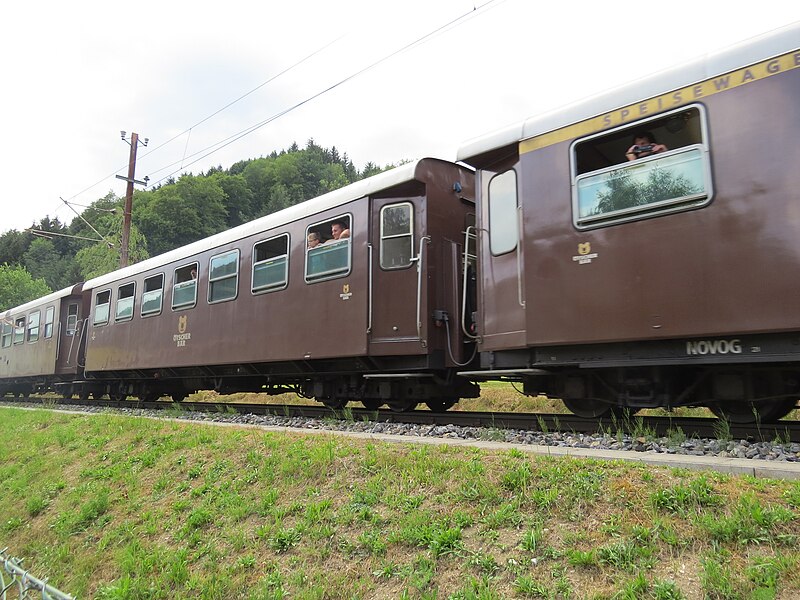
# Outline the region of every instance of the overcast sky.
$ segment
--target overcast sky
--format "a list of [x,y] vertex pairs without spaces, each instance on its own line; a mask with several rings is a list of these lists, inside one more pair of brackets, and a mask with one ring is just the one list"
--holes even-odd
[[[800,20],[800,2],[688,0],[622,2],[505,0],[354,0],[228,1],[46,2],[7,3],[0,28],[3,84],[1,95],[0,196],[2,200],[0,231],[25,228],[47,215],[68,222],[75,216],[59,198],[86,205],[112,191],[123,197],[126,184],[113,176],[127,172],[129,146],[120,139],[120,131],[136,132],[150,144],[139,148],[136,179],[160,180],[265,155],[314,138],[317,144],[346,152],[360,170],[368,160],[381,165],[427,156],[453,160],[461,142]],[[249,95],[212,117],[214,113],[251,91]],[[237,140],[232,140],[260,123],[267,123]]]

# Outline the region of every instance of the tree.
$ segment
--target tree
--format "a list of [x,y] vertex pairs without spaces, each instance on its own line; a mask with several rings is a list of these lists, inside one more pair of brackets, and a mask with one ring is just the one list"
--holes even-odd
[[50,289],[56,290],[64,288],[74,283],[80,279],[79,269],[73,255],[60,255],[53,240],[37,238],[32,243],[23,256],[22,264],[34,279],[43,279]]
[[4,311],[49,294],[52,290],[47,285],[43,279],[34,279],[23,266],[11,266],[3,263],[0,267],[0,311]]
[[4,263],[13,264],[20,264],[24,254],[28,249],[34,237],[31,233],[14,230],[9,230],[0,237],[0,264]]
[[[106,236],[110,244],[99,242],[80,250],[75,256],[75,260],[80,270],[81,277],[84,281],[113,271],[119,268],[122,216],[120,215],[116,218],[119,222],[116,231]],[[131,223],[129,240],[129,263],[133,264],[149,258],[146,240],[135,224]]]
[[142,192],[134,204],[133,219],[146,239],[151,256],[156,255],[214,234],[226,229],[227,212],[224,205],[225,193],[216,179],[189,175],[183,175],[175,185],[165,186],[153,192]]

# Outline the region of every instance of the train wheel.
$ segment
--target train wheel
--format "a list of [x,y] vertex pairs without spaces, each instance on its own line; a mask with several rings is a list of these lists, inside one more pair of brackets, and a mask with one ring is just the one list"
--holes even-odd
[[448,410],[454,406],[457,400],[449,399],[433,399],[426,401],[426,404],[431,411],[436,412],[444,412]]
[[708,407],[719,418],[738,424],[757,423],[768,423],[776,421],[785,416],[797,406],[797,399],[781,399],[754,403],[750,402],[715,402]]
[[368,410],[376,411],[384,404],[382,401],[376,400],[361,400],[363,406]]
[[401,400],[388,403],[389,409],[393,412],[398,413],[407,412],[413,410],[418,406],[418,402],[414,400]]
[[169,394],[174,402],[178,403],[184,401],[188,396],[188,392],[185,390],[181,390],[179,391],[174,391]]
[[321,401],[323,405],[330,409],[335,410],[339,410],[344,408],[348,404],[348,400],[326,398]]
[[585,398],[574,398],[568,399],[564,398],[563,402],[567,409],[577,416],[584,418],[598,418],[607,417],[616,412],[615,410],[617,407],[597,400]]

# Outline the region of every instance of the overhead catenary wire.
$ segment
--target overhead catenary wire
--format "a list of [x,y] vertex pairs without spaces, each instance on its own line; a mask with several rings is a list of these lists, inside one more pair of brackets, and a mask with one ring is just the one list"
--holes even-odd
[[[182,159],[150,171],[152,175],[180,164],[180,168],[154,181],[150,185],[157,185],[195,163],[272,122],[368,71],[399,54],[425,42],[466,21],[496,5],[506,2],[506,0],[489,0],[474,7],[470,10],[449,21],[365,67],[305,99],[261,121],[187,156],[185,152]],[[339,36],[235,99],[183,131],[141,155],[140,159],[148,156],[222,112],[258,90],[293,70],[339,41],[343,36]],[[71,200],[85,193],[113,176],[128,165],[126,164],[93,184],[71,196]],[[191,159],[198,157],[183,165],[187,158]]]
[[157,173],[176,164],[180,163],[182,167],[155,181],[153,185],[156,185],[178,173],[184,168],[194,164],[285,115],[324,95],[357,77],[398,55],[419,45],[473,17],[479,12],[493,4],[501,4],[507,0],[489,0],[429,32],[361,69],[347,76],[335,83],[281,111],[224,139],[189,156],[190,158],[199,154],[203,154],[187,164],[182,164],[185,158],[150,172]]

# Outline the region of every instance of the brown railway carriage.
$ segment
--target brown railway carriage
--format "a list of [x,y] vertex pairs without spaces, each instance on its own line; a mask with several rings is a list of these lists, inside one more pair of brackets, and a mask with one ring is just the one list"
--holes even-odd
[[[529,393],[546,392],[562,398],[575,413],[595,417],[617,409],[696,404],[710,406],[719,414],[738,420],[778,418],[794,407],[800,388],[800,277],[800,49],[800,27],[795,25],[698,61],[462,146],[458,159],[475,167],[479,231],[479,330],[483,372],[466,376],[522,380]],[[643,132],[668,147],[665,151],[628,160],[626,153]]]
[[26,396],[31,393],[50,391],[57,388],[71,395],[72,383],[82,372],[83,340],[81,334],[87,309],[86,298],[81,292],[82,284],[73,286],[0,313],[0,396],[7,394]]
[[[152,397],[169,394],[178,399],[195,390],[283,392],[292,389],[332,406],[342,406],[349,400],[360,400],[367,406],[389,405],[404,410],[423,401],[440,408],[477,393],[477,386],[454,374],[459,363],[467,363],[474,353],[460,323],[462,241],[464,228],[474,220],[473,173],[468,169],[434,159],[423,159],[143,262],[87,282],[84,287],[91,290],[91,316],[87,328],[86,373],[93,394]],[[349,237],[332,238],[333,225],[349,231]],[[322,243],[310,248],[308,238],[320,236]]]

